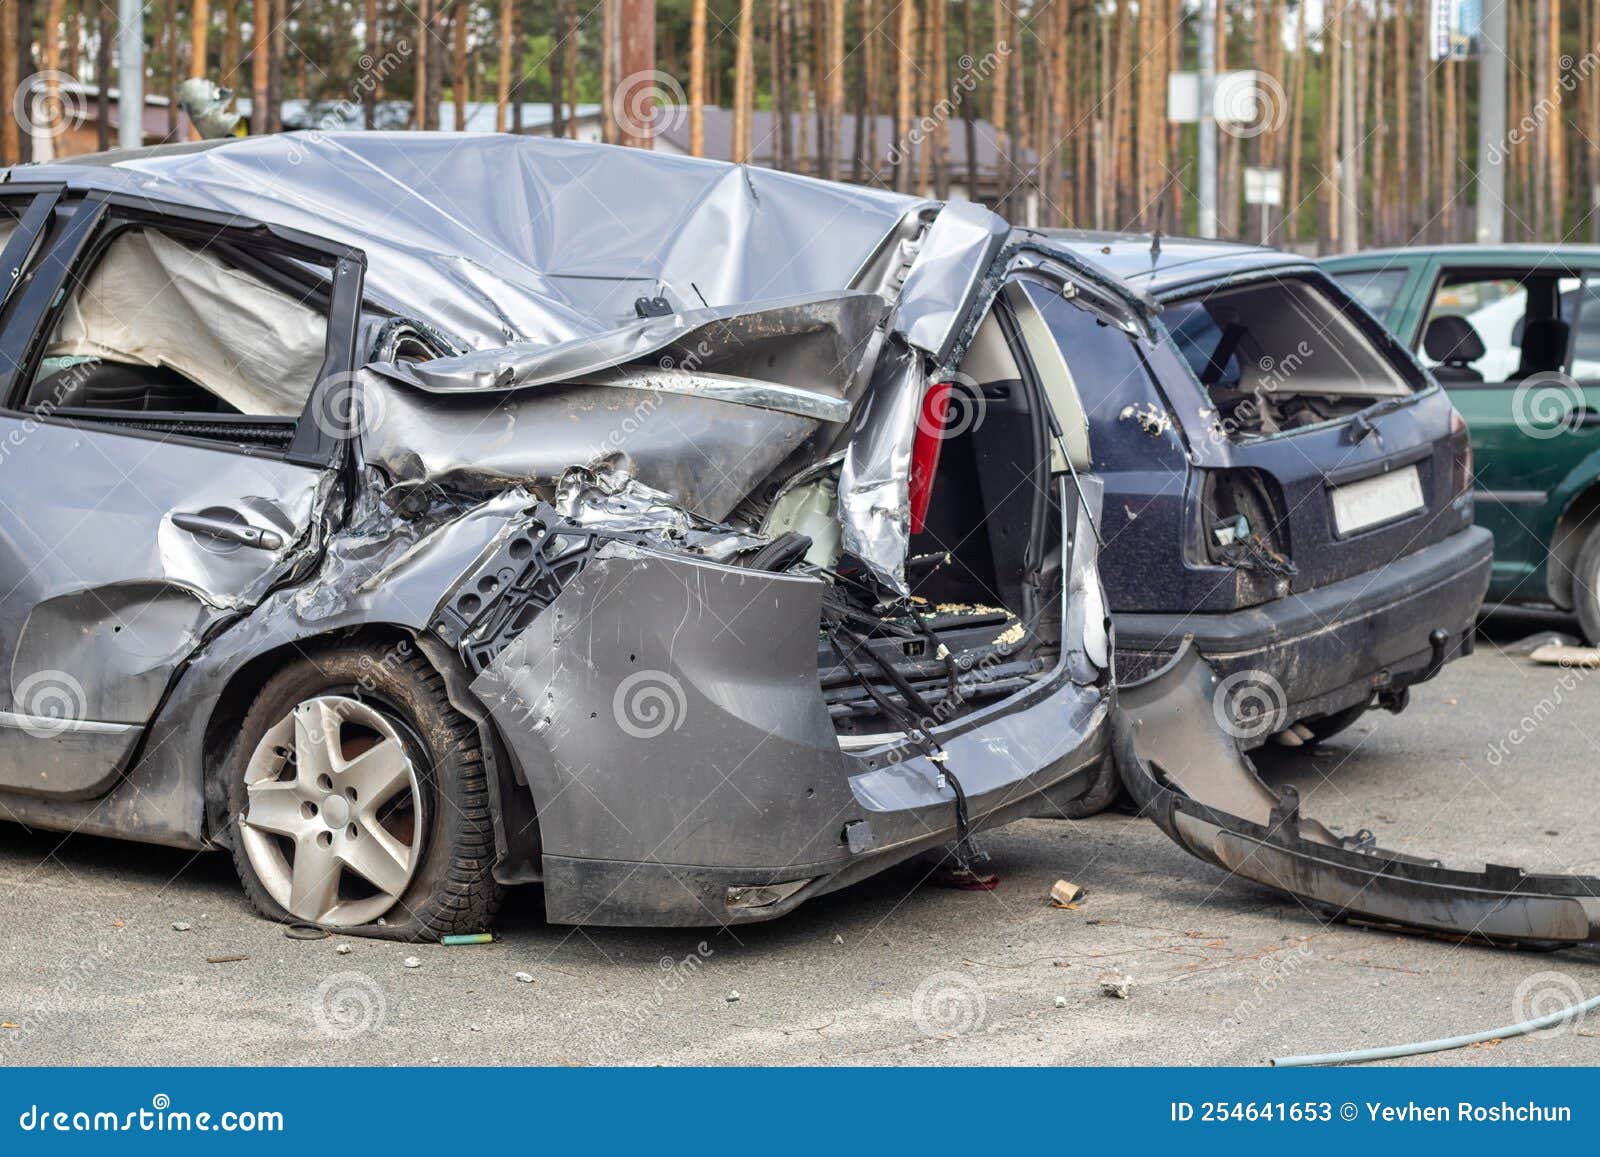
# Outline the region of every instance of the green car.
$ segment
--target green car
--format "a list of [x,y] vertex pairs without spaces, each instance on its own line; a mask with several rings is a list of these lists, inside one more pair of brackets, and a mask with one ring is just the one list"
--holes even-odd
[[1600,646],[1600,246],[1465,245],[1370,251],[1327,259],[1322,264],[1430,368],[1472,430],[1477,522],[1493,532],[1495,547],[1489,601],[1555,607],[1575,613],[1589,642]]

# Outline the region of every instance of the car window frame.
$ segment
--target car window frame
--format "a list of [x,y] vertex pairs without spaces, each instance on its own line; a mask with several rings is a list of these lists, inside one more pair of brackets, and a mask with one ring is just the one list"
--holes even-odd
[[[1410,347],[1420,363],[1423,356],[1422,347],[1434,301],[1446,278],[1458,274],[1467,275],[1486,281],[1513,278],[1521,282],[1528,276],[1576,277],[1579,281],[1579,299],[1574,312],[1563,362],[1563,374],[1570,368],[1577,335],[1577,324],[1582,311],[1582,282],[1590,275],[1600,276],[1600,268],[1553,261],[1518,261],[1509,259],[1484,261],[1480,259],[1460,264],[1439,261],[1434,269],[1427,292],[1419,304],[1415,334]],[[1454,381],[1440,384],[1450,392],[1458,390],[1515,389],[1517,381],[1508,380],[1497,382]],[[1433,367],[1422,362],[1431,376]]]
[[[127,437],[178,442],[320,468],[333,466],[355,433],[314,419],[315,413],[335,413],[340,406],[329,395],[346,388],[356,365],[366,258],[361,250],[296,230],[229,213],[161,203],[145,198],[92,190],[78,197],[59,196],[51,208],[52,218],[63,206],[72,210],[58,228],[47,229],[44,247],[27,287],[0,330],[0,413],[34,421],[75,426]],[[99,256],[110,238],[128,228],[142,225],[179,237],[202,233],[215,237],[226,234],[244,248],[313,263],[327,269],[329,299],[323,361],[301,412],[293,419],[243,415],[207,415],[206,422],[217,425],[283,425],[293,429],[286,447],[272,447],[167,429],[119,425],[134,414],[157,423],[166,415],[179,422],[178,412],[71,411],[43,413],[23,401],[45,345],[66,304],[71,279]]]
[[[1408,265],[1399,263],[1341,266],[1329,268],[1328,272],[1353,300],[1387,328],[1401,306],[1405,292],[1414,272]],[[1400,280],[1381,316],[1363,303],[1341,279],[1347,276],[1369,276],[1381,274],[1397,275]]]

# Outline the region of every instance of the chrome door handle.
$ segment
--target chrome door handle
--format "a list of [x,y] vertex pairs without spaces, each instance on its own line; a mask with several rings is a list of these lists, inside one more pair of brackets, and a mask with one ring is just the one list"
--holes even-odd
[[235,521],[200,513],[175,513],[171,516],[173,525],[188,532],[221,540],[256,549],[277,550],[283,546],[283,537],[274,530],[259,528],[242,521]]

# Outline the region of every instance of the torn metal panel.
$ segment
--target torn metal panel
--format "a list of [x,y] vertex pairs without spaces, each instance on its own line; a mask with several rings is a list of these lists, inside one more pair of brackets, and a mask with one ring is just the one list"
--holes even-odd
[[[734,568],[612,543],[593,560],[472,685],[518,756],[538,808],[546,854],[733,867],[791,860],[799,868],[831,857],[840,843],[838,817],[851,802],[847,765],[817,686],[816,643],[824,584],[816,579]],[[651,782],[649,768],[671,768],[671,781]],[[749,799],[763,800],[759,823],[749,823]]]
[[1600,878],[1541,874],[1490,864],[1481,871],[1449,869],[1434,860],[1379,848],[1369,831],[1342,840],[1316,821],[1300,816],[1298,795],[1291,786],[1279,794],[1262,782],[1234,739],[1220,729],[1213,714],[1218,678],[1188,641],[1168,665],[1145,680],[1120,688],[1115,751],[1123,781],[1141,808],[1184,850],[1233,874],[1332,909],[1338,917],[1409,929],[1449,934],[1501,944],[1549,947],[1600,940]]
[[719,373],[843,396],[860,371],[869,340],[887,309],[882,299],[870,293],[836,290],[827,293],[687,310],[681,313],[635,319],[606,330],[555,344],[522,343],[426,361],[381,365],[376,369],[397,381],[435,393],[479,392],[583,381],[610,368],[649,359],[651,370]]
[[928,353],[936,366],[949,366],[980,286],[1012,231],[1006,221],[977,203],[953,200],[942,207],[920,248],[917,258],[906,277],[893,325],[910,346]]
[[425,318],[461,345],[479,350],[527,341],[548,347],[614,329],[634,317],[637,298],[665,296],[675,313],[837,290],[851,286],[922,202],[899,194],[823,182],[763,169],[557,139],[482,133],[305,132],[254,137],[200,146],[131,150],[34,167],[29,178],[129,193],[234,214],[323,236],[365,251],[368,297],[397,314]]
[[363,459],[397,481],[424,482],[474,494],[518,486],[552,488],[570,467],[619,458],[639,483],[669,495],[681,506],[714,521],[720,521],[819,428],[815,419],[691,395],[604,386],[549,386],[496,395],[490,405],[480,396],[433,394],[393,383],[369,370],[361,373],[362,394],[370,400],[361,436]]
[[660,540],[659,545],[688,549],[691,553],[725,562],[737,554],[766,545],[767,539],[698,518],[674,504],[670,496],[642,485],[609,460],[593,468],[575,467],[564,474],[555,487],[554,509],[577,526],[617,533],[637,533]]
[[880,356],[869,391],[857,414],[841,472],[838,495],[844,549],[858,558],[890,589],[906,594],[905,563],[910,530],[909,485],[913,441],[928,380],[920,353],[895,342]]

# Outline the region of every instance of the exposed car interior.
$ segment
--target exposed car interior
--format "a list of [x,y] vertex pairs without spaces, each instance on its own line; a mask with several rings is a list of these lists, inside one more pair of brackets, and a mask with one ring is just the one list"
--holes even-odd
[[1591,334],[1579,314],[1581,279],[1564,271],[1503,271],[1455,270],[1445,273],[1435,289],[1423,335],[1421,357],[1441,383],[1462,385],[1516,383],[1537,375],[1568,371],[1571,358],[1588,362],[1585,368],[1571,361],[1572,373],[1591,373],[1600,368],[1600,335]]
[[[1059,607],[1043,593],[1060,587],[1060,508],[1050,483],[1050,426],[1037,381],[1027,377],[1012,344],[1024,342],[1012,307],[1000,306],[985,316],[953,381],[933,388],[942,405],[923,413],[913,451],[911,547],[907,573],[916,612],[884,619],[865,632],[875,653],[894,663],[895,674],[874,697],[860,685],[861,661],[842,663],[837,639],[819,655],[825,697],[841,735],[868,735],[899,730],[899,723],[878,699],[886,693],[910,705],[917,717],[942,723],[1018,690],[1054,666],[1059,648]],[[1015,296],[1015,305],[1026,308],[1025,297]]]
[[302,411],[324,359],[327,320],[318,289],[295,280],[296,267],[279,270],[219,239],[201,248],[154,229],[130,226],[112,233],[61,308],[26,397],[27,406],[110,415],[233,415],[294,420]]
[[1202,297],[1169,305],[1163,319],[1179,349],[1217,409],[1223,428],[1233,437],[1270,435],[1344,417],[1382,398],[1407,396],[1413,388],[1337,304],[1312,283],[1301,278],[1277,278],[1269,281],[1217,290]]

